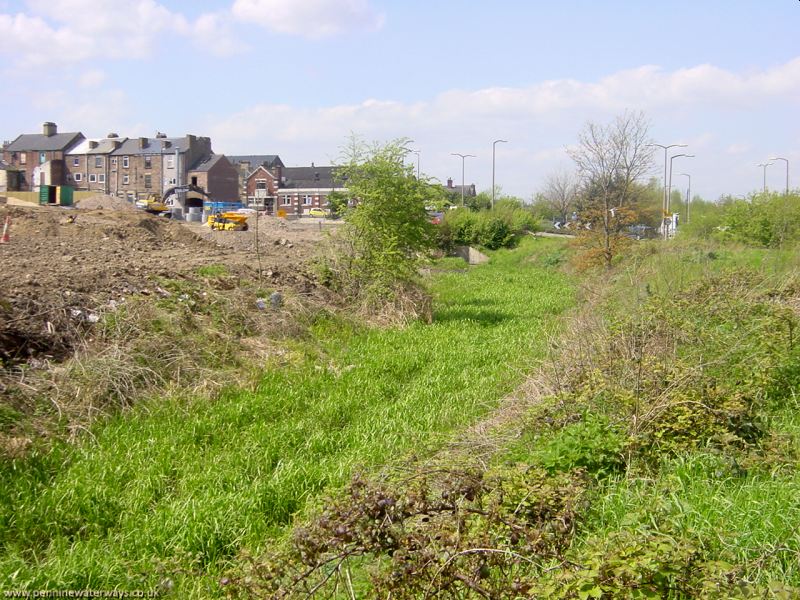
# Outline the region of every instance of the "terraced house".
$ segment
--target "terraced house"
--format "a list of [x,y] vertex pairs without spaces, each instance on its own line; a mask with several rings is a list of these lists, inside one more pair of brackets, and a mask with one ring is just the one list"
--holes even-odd
[[65,157],[67,153],[86,139],[81,132],[58,133],[56,123],[44,122],[42,134],[21,134],[13,141],[3,145],[2,159],[6,170],[14,172],[14,176],[6,179],[14,182],[11,191],[38,191],[40,185],[65,185],[69,183]]
[[116,133],[109,133],[105,139],[85,139],[66,154],[67,183],[77,191],[95,191],[99,193],[108,194],[110,190],[110,181],[111,153],[120,147],[128,138],[120,138]]

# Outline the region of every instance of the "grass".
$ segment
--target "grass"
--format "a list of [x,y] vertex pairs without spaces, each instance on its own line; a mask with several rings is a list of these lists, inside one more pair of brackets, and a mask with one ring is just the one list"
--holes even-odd
[[271,544],[321,493],[344,484],[357,469],[373,470],[410,454],[431,452],[449,435],[491,411],[501,397],[515,388],[545,352],[545,334],[558,314],[571,304],[571,288],[562,274],[525,259],[532,254],[554,251],[561,242],[526,239],[518,250],[496,252],[490,265],[435,274],[431,282],[436,295],[434,324],[387,330],[356,327],[320,313],[312,329],[315,337],[270,361],[256,390],[229,389],[210,402],[176,397],[150,401],[97,427],[75,446],[57,445],[49,453],[3,464],[0,474],[0,574],[3,587],[19,589],[153,589],[167,576],[175,582],[176,597],[207,597],[221,594],[216,579],[243,548],[257,553]]

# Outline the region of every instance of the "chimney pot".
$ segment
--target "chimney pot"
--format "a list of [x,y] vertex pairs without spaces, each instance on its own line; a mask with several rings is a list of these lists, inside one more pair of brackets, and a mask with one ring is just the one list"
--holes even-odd
[[107,134],[107,138],[111,139],[119,137],[117,133],[111,132]]

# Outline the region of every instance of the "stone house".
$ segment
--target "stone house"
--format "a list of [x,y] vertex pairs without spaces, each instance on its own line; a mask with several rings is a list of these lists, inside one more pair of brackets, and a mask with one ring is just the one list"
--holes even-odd
[[85,139],[66,154],[67,181],[77,191],[94,191],[105,194],[110,193],[111,153],[122,145],[128,138],[121,138],[113,133],[109,133],[106,139]]
[[187,183],[202,188],[210,196],[211,200],[221,202],[236,202],[239,197],[239,175],[237,170],[223,154],[213,154],[207,157],[201,158],[199,162],[192,166],[187,174]]

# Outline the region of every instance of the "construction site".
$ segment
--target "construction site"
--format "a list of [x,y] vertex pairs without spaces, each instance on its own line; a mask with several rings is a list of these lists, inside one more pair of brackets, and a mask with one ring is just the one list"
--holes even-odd
[[128,201],[110,196],[96,195],[75,202],[74,207],[44,206],[10,197],[0,205],[0,223],[5,229],[0,251],[0,366],[8,366],[61,360],[69,356],[75,341],[104,312],[111,310],[133,296],[158,295],[158,280],[186,278],[204,266],[221,265],[243,279],[266,278],[272,286],[294,288],[305,294],[311,284],[305,266],[327,229],[335,227],[335,222],[309,219],[291,221],[252,213],[239,219],[247,227],[236,230],[212,230],[206,223],[171,220],[136,207]]

